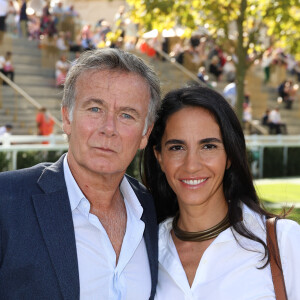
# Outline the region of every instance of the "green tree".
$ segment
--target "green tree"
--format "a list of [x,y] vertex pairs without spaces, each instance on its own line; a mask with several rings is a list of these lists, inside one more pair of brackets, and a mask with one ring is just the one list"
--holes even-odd
[[[210,36],[218,42],[226,52],[235,54],[238,62],[236,66],[237,94],[237,114],[241,120],[242,116],[244,95],[244,83],[247,70],[256,59],[261,57],[267,46],[274,46],[281,47],[293,54],[300,53],[300,0],[126,0],[131,8],[131,16],[133,20],[141,26],[141,29],[146,31],[154,29],[160,31],[171,28],[176,25],[180,25],[186,28],[186,36],[190,36],[194,30],[200,26],[206,28],[209,32]],[[265,42],[268,41],[269,45]]]

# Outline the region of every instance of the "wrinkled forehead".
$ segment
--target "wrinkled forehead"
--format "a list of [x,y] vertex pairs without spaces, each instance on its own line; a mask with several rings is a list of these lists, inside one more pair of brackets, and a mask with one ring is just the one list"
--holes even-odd
[[103,78],[103,82],[102,80],[99,81],[99,85],[112,84],[115,80],[122,81],[122,78],[132,78],[133,80],[132,90],[134,93],[134,88],[143,89],[148,90],[149,100],[151,96],[151,91],[150,86],[148,82],[144,77],[139,74],[135,72],[118,69],[91,69],[84,71],[77,77],[75,85],[75,91],[74,95],[76,100],[76,95],[78,91],[82,86],[84,84],[91,81],[93,77],[98,76],[99,78]]

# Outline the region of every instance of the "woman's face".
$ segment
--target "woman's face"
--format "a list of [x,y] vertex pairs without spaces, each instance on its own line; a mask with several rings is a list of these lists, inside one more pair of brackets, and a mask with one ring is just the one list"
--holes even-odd
[[167,121],[165,131],[162,138],[161,145],[161,152],[154,151],[162,170],[165,174],[169,184],[177,196],[179,206],[203,206],[218,205],[221,201],[225,201],[223,190],[223,179],[225,170],[230,166],[224,147],[219,126],[210,112],[200,107],[186,107],[170,116]]

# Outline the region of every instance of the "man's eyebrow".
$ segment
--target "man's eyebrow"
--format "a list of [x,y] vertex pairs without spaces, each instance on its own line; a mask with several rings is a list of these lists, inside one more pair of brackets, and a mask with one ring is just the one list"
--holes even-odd
[[121,112],[127,112],[133,114],[137,117],[140,117],[140,113],[135,109],[131,107],[123,106],[124,107],[120,107],[119,110]]
[[92,99],[89,99],[83,103],[83,107],[86,107],[92,104],[97,104],[102,106],[105,105],[104,101],[100,99],[94,98],[90,98]]

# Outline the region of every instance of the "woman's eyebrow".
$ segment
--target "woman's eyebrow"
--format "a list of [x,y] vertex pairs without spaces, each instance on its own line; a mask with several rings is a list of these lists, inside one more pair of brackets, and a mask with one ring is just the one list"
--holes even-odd
[[171,140],[167,140],[165,143],[165,147],[166,145],[175,144],[184,144],[186,143],[182,140],[176,139],[169,139]]
[[202,139],[198,142],[201,144],[206,143],[213,143],[211,142],[216,143],[223,143],[221,142],[223,141],[218,138],[213,137],[209,137],[209,138]]

